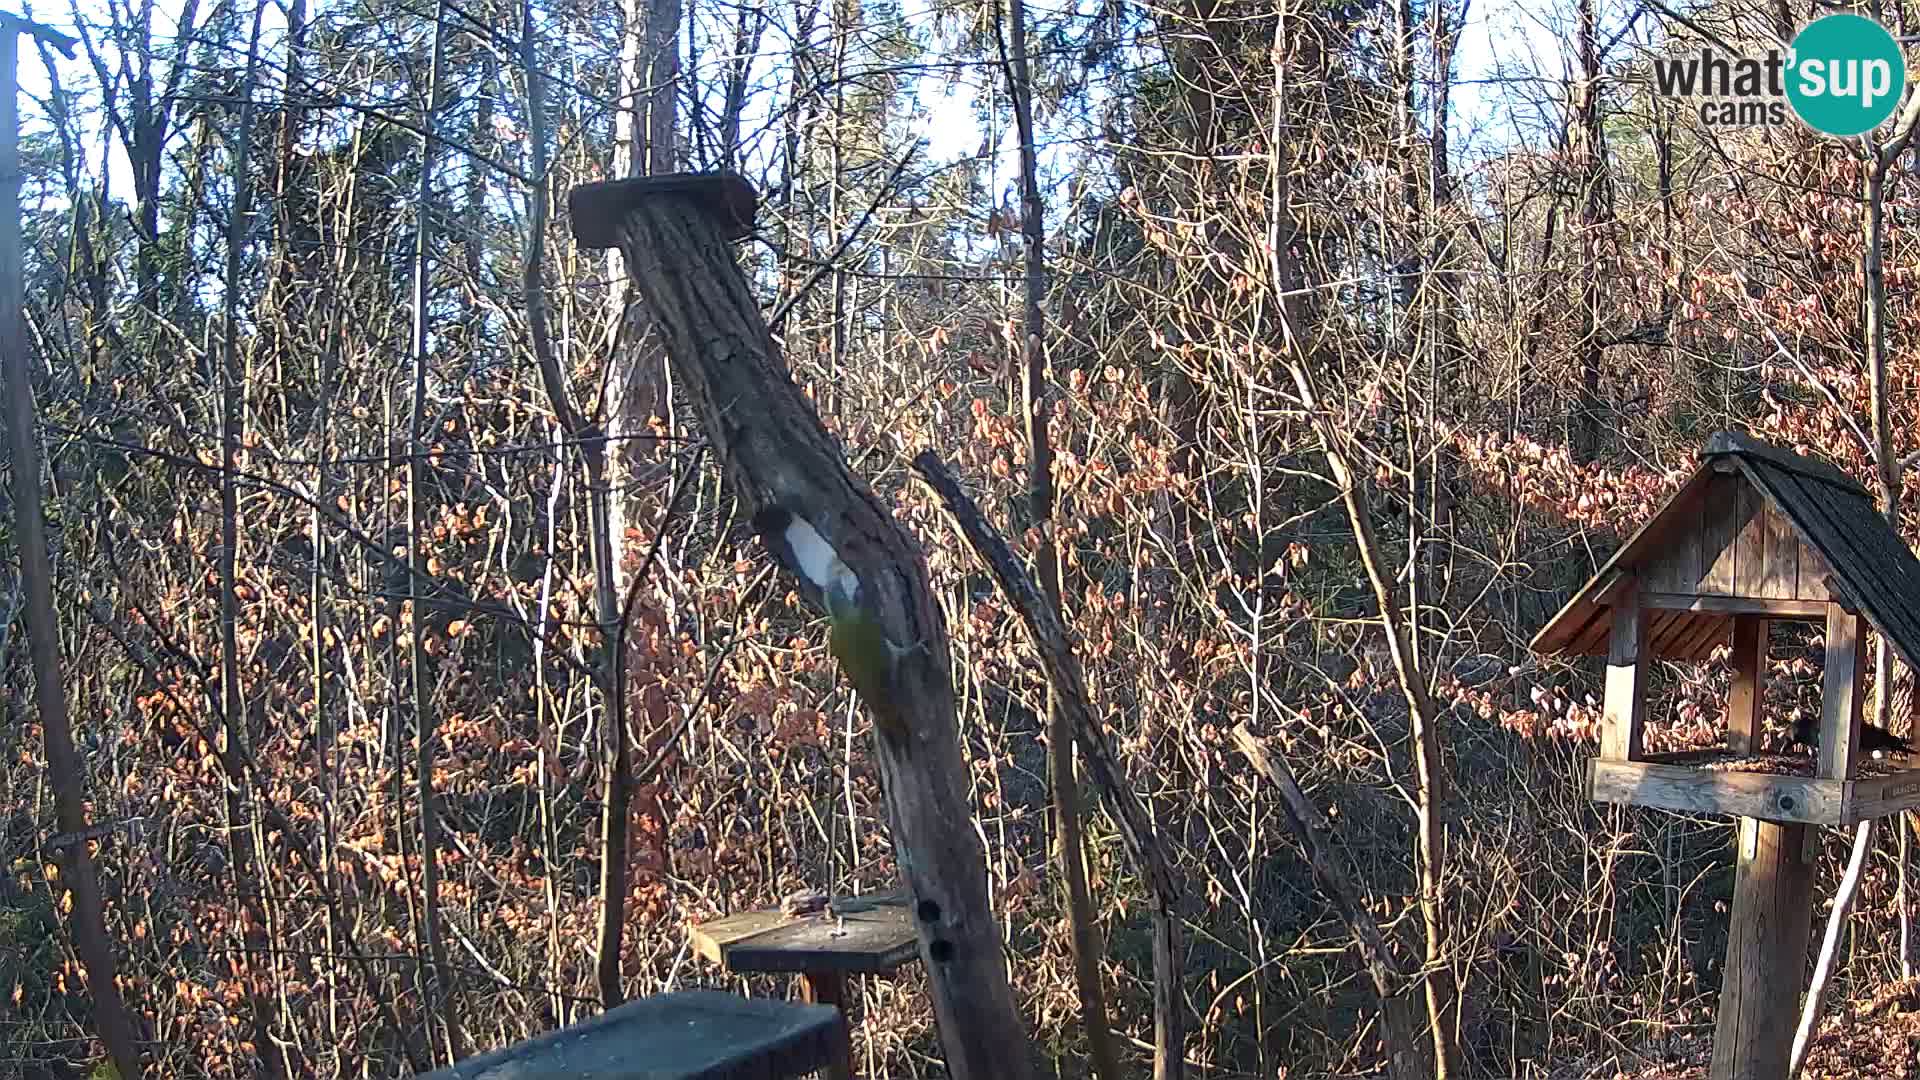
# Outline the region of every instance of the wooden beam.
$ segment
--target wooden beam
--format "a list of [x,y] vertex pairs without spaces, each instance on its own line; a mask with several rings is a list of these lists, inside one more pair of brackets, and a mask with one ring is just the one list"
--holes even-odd
[[1808,825],[1765,822],[1748,817],[1741,819],[1732,911],[1710,1080],[1778,1080],[1786,1075],[1794,1027],[1790,1020],[1806,975],[1806,959],[1812,912],[1813,861],[1803,857]]
[[1752,753],[1760,748],[1769,623],[1766,619],[1751,615],[1738,615],[1733,618],[1732,643],[1733,679],[1729,697],[1727,748],[1734,753]]
[[850,1049],[851,1031],[846,975],[838,970],[807,971],[803,976],[803,1000],[810,1004],[833,1006],[838,1012],[838,1027],[831,1051],[831,1059],[825,1071],[828,1080],[854,1080]]
[[1600,757],[1590,764],[1589,795],[1594,802],[1642,806],[1684,813],[1727,815],[1835,826],[1846,820],[1848,782],[1770,773],[1706,770],[1689,765],[1646,762],[1611,761]]
[[1634,586],[1634,575],[1620,570],[1609,571],[1591,599],[1594,604],[1600,606],[1609,606],[1617,602],[1618,598]]
[[[846,463],[844,448],[794,382],[729,241],[749,220],[739,177],[723,174],[641,184],[587,185],[570,195],[577,239],[585,245],[618,241],[630,280],[645,300],[680,391],[691,402],[745,517],[774,505],[804,516],[859,582],[856,602],[891,644],[921,644],[894,665],[887,694],[859,693],[876,720],[875,746],[900,870],[913,895],[913,913],[947,1070],[955,1080],[1025,1080],[1033,1075],[1030,1035],[1011,993],[1003,940],[987,886],[985,857],[968,794],[970,772],[960,739],[944,613],[932,594],[925,552],[881,498]],[[824,608],[820,586],[792,567],[803,596]]]
[[1623,761],[1637,759],[1641,754],[1647,662],[1651,651],[1647,633],[1647,611],[1639,603],[1639,595],[1636,586],[1624,592],[1614,606],[1610,635],[1600,752],[1601,759]]
[[1920,769],[1911,768],[1889,775],[1859,779],[1851,782],[1843,824],[1850,827],[1864,820],[1890,816],[1898,813],[1920,809]]
[[1744,615],[1761,615],[1783,619],[1825,619],[1829,605],[1826,601],[1765,597],[1678,594],[1673,593],[1642,593],[1641,605],[1650,609]]
[[1823,685],[1823,708],[1817,771],[1822,778],[1853,779],[1860,746],[1865,652],[1862,641],[1863,619],[1858,615],[1846,612],[1837,605],[1830,605],[1826,625],[1826,646]]

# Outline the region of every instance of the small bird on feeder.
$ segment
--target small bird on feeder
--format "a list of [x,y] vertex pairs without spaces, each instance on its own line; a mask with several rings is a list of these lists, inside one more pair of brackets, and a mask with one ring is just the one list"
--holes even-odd
[[[1911,753],[1914,749],[1910,736],[1898,736],[1864,719],[1861,724],[1861,734],[1860,749],[1868,754]],[[1801,718],[1795,729],[1795,740],[1810,747],[1818,747],[1820,734],[1819,725],[1816,718],[1809,715]]]

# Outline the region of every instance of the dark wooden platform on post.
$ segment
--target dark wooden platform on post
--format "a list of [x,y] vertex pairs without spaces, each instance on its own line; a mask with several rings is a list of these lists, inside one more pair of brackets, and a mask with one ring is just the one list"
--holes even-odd
[[[697,411],[703,433],[720,461],[743,522],[773,509],[803,517],[859,583],[858,604],[892,643],[926,645],[893,666],[888,707],[898,733],[875,738],[898,865],[914,899],[911,911],[949,1074],[956,1080],[1024,1080],[1034,1074],[1031,1041],[1010,989],[1000,930],[988,895],[985,859],[967,792],[970,773],[961,748],[944,615],[932,592],[922,549],[865,481],[850,470],[843,449],[791,377],[731,244],[751,231],[756,197],[750,185],[732,172],[604,182],[574,188],[568,201],[575,239],[585,247],[619,247],[631,281],[643,296],[680,388]],[[801,596],[824,613],[822,586],[790,565]]]
[[[850,1047],[852,1002],[847,990],[847,977],[854,974],[889,975],[918,957],[918,935],[903,899],[841,914],[828,911],[795,915],[776,909],[743,912],[696,924],[690,930],[695,952],[736,975],[793,973],[802,975],[809,1002],[838,1007]],[[852,1080],[850,1054],[828,1068],[829,1080]]]
[[825,1069],[845,1050],[836,1011],[826,1006],[750,999],[714,991],[681,991],[632,1001],[584,1022],[425,1074],[422,1080],[730,1080],[783,1080]]
[[[1920,756],[1899,752],[1870,763],[1861,747],[1865,625],[1872,624],[1910,666],[1920,654],[1920,563],[1877,509],[1868,491],[1833,467],[1729,432],[1708,441],[1699,467],[1674,495],[1535,636],[1531,648],[1542,654],[1607,657],[1600,753],[1589,768],[1589,792],[1596,801],[1740,818],[1732,917],[1711,1074],[1712,1080],[1773,1080],[1786,1074],[1793,1035],[1792,1013],[1805,980],[1814,869],[1811,827],[1844,826],[1920,807]],[[1649,756],[1644,747],[1646,669],[1652,659],[1703,661],[1725,645],[1733,665],[1725,750]],[[1770,622],[1822,622],[1826,637],[1822,712],[1815,758],[1768,753],[1762,745],[1762,706]]]

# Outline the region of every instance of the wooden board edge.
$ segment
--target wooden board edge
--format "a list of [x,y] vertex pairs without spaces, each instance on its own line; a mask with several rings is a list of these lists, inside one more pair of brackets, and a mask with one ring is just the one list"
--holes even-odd
[[1687,766],[1595,758],[1589,767],[1588,794],[1591,801],[1648,807],[1672,812],[1750,817],[1774,822],[1832,826],[1844,825],[1849,808],[1848,781],[1757,773],[1714,772]]

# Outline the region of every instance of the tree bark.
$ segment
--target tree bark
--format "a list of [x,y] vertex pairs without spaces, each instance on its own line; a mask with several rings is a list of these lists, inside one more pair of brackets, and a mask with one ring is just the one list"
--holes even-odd
[[[84,770],[74,744],[59,654],[59,632],[52,591],[54,576],[42,500],[39,432],[25,331],[18,142],[17,69],[19,24],[0,25],[0,148],[0,361],[5,373],[7,434],[13,487],[13,512],[25,594],[24,613],[39,717],[58,826],[63,834],[78,834],[88,829]],[[99,1036],[122,1080],[139,1080],[144,1074],[138,1043],[140,1032],[120,993],[113,949],[106,929],[100,883],[88,843],[82,841],[61,846],[62,884],[73,900],[68,930],[83,966]]]
[[[1039,190],[1025,0],[1008,0],[1007,39],[999,42],[1018,133],[1024,266],[1022,401],[1028,448],[1028,510],[1039,540],[1034,560],[1046,604],[1064,621],[1058,552],[1054,534],[1055,495],[1046,364],[1044,303],[1046,284],[1044,210]],[[1054,854],[1065,889],[1074,971],[1093,1074],[1101,1080],[1118,1080],[1122,1074],[1112,1038],[1099,965],[1103,952],[1087,880],[1084,843],[1072,727],[1059,702],[1059,689],[1049,685],[1047,751],[1056,830]],[[1178,1070],[1182,1048],[1158,1043],[1162,1030],[1156,1027],[1156,1077]]]
[[[861,597],[892,642],[926,645],[895,665],[893,701],[867,705],[892,710],[907,728],[905,737],[876,739],[900,868],[915,898],[915,922],[950,1076],[960,1080],[1026,1080],[1033,1068],[1027,1028],[1014,1007],[1000,933],[986,889],[984,853],[972,824],[942,612],[929,587],[924,554],[864,482],[848,470],[842,450],[791,378],[726,238],[752,217],[753,193],[731,174],[721,177],[588,185],[571,196],[572,221],[577,240],[589,248],[617,243],[658,327],[675,375],[694,405],[734,492],[749,513],[774,503],[805,515],[862,582]],[[825,609],[817,589],[803,579],[798,584],[811,602]],[[723,202],[725,221],[711,207]]]

